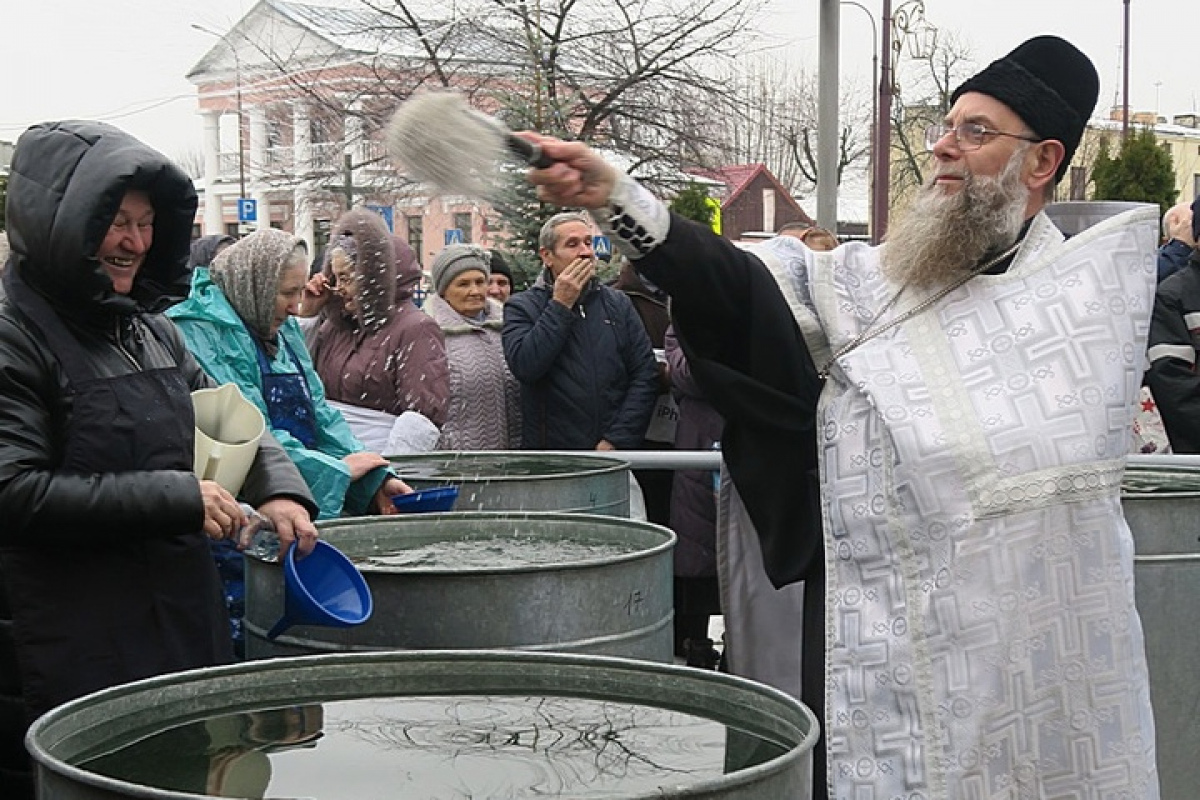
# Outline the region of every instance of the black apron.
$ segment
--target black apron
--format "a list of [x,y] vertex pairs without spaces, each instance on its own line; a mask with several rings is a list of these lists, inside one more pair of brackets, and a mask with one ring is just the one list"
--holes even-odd
[[[48,548],[32,547],[8,548],[0,554],[14,622],[13,632],[23,694],[30,719],[63,702],[105,687],[169,672],[227,662],[233,659],[219,581],[203,530],[164,531],[152,538],[97,541],[95,547]],[[193,469],[194,414],[188,385],[178,367],[147,369],[116,377],[102,377],[93,369],[82,348],[52,308],[20,280],[6,280],[10,298],[39,331],[62,366],[74,395],[59,472],[82,474]],[[167,344],[148,319],[145,326],[169,353]]]
[[258,339],[252,333],[263,386],[263,396],[272,428],[286,431],[309,449],[317,449],[318,439],[315,405],[300,362],[288,341],[280,333],[279,338],[296,368],[296,373],[277,373],[273,371]]

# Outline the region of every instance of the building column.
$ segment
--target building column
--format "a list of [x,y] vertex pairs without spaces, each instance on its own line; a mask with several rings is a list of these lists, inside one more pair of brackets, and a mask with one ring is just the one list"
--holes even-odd
[[[362,103],[361,99],[355,99],[350,104],[344,120],[344,154],[350,156],[352,167],[351,183],[354,187],[361,186],[362,174],[362,169],[361,165],[364,160],[365,146],[365,137],[361,115]],[[348,205],[353,208],[356,198],[348,198]],[[346,176],[342,174],[343,184]]]
[[312,196],[307,187],[307,181],[297,185],[293,190],[293,231],[296,236],[304,240],[310,250],[310,256],[315,257],[315,227],[313,215],[313,201]]
[[266,228],[270,226],[270,212],[268,188],[261,179],[263,170],[262,165],[266,164],[267,148],[267,123],[265,106],[255,105],[245,109],[249,119],[249,134],[248,157],[246,165],[248,192],[257,203],[257,221],[251,227],[258,228]]
[[293,138],[293,186],[292,195],[293,219],[293,231],[296,236],[304,240],[310,249],[310,255],[315,257],[314,225],[312,208],[313,202],[309,187],[313,181],[312,177],[315,171],[313,159],[312,131],[309,105],[301,100],[296,100],[292,106]]
[[311,176],[313,169],[312,131],[308,104],[298,100],[293,105],[292,111],[293,123],[293,173],[297,180],[303,180]]
[[223,234],[225,230],[222,209],[222,198],[217,189],[217,185],[220,175],[220,112],[210,111],[202,114],[204,127],[202,143],[205,195],[205,208],[203,220],[203,231],[205,235]]

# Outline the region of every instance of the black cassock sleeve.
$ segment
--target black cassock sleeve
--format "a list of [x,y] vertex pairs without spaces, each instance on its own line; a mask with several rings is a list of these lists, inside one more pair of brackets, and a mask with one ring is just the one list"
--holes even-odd
[[759,536],[767,575],[777,587],[809,577],[813,570],[823,570],[820,494],[817,478],[816,406],[823,383],[784,296],[769,271],[755,256],[695,223],[673,214],[667,238],[635,263],[639,271],[671,295],[673,320],[696,381],[727,422],[721,444],[724,460]]

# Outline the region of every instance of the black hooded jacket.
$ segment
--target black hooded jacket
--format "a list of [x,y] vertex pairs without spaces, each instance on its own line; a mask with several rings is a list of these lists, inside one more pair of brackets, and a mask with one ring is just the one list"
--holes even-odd
[[[162,672],[216,663],[232,655],[219,585],[203,531],[204,505],[197,476],[191,471],[191,439],[177,432],[171,438],[187,444],[170,458],[176,469],[75,470],[63,468],[67,445],[77,427],[78,394],[46,331],[60,330],[99,382],[163,370],[191,390],[213,385],[184,346],[176,327],[157,312],[187,293],[187,257],[197,199],[189,179],[166,158],[115,128],[100,123],[67,122],[38,125],[23,134],[14,153],[5,216],[12,250],[0,302],[0,586],[0,797],[21,797],[27,774],[21,735],[33,715],[80,693]],[[117,295],[96,254],[128,190],[146,191],[155,209],[152,241],[129,295]],[[305,484],[276,441],[263,442],[241,497],[256,505],[271,497],[288,496],[316,511]],[[142,463],[142,455],[130,444],[125,452],[92,454],[91,462]],[[103,436],[115,448],[148,438],[122,429]],[[186,421],[176,416],[178,432],[193,426],[187,405]],[[113,420],[98,420],[91,431],[112,430]]]
[[1150,367],[1145,376],[1161,415],[1173,452],[1177,454],[1200,454],[1200,373],[1196,370],[1200,356],[1200,250],[1195,250],[1183,267],[1158,284],[1148,340]]
[[[21,136],[12,166],[5,215],[12,253],[8,270],[55,309],[95,367],[112,376],[134,371],[130,356],[144,369],[177,365],[192,389],[213,385],[187,350],[175,326],[156,313],[188,295],[187,258],[197,202],[191,182],[176,165],[129,135],[100,122],[67,122],[39,125]],[[204,507],[194,473],[117,474],[95,477],[54,473],[72,411],[70,383],[28,317],[8,296],[0,300],[0,519],[0,546],[61,546],[90,541],[96,536],[151,537],[164,530],[201,530]],[[153,241],[129,295],[119,295],[95,255],[128,189],[147,190],[155,210]],[[283,450],[268,440],[242,496],[253,504],[275,495],[288,495],[308,505],[312,498]]]

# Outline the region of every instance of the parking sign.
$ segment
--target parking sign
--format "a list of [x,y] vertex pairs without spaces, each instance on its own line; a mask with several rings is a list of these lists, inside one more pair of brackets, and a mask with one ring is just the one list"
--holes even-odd
[[237,204],[239,222],[253,222],[257,221],[257,200],[249,198],[239,198]]

